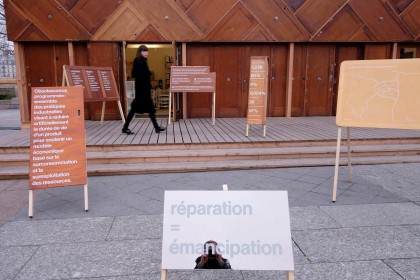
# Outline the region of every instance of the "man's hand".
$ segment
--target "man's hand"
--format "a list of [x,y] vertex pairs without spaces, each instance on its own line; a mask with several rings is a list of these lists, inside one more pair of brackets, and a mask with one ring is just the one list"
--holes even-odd
[[218,254],[216,255],[216,259],[219,265],[221,266],[225,263],[224,262],[222,258],[222,255]]
[[197,266],[199,267],[197,268],[201,268],[199,269],[203,268],[206,263],[207,263],[208,259],[208,255],[206,254],[202,254],[201,257],[200,261]]

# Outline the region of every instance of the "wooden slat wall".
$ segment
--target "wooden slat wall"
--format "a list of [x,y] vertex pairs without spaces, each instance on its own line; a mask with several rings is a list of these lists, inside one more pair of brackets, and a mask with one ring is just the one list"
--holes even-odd
[[97,0],[4,0],[9,41],[132,41],[169,42],[173,41],[190,42],[317,42],[420,42],[420,0],[263,0],[257,1],[249,0],[101,0],[99,6]]

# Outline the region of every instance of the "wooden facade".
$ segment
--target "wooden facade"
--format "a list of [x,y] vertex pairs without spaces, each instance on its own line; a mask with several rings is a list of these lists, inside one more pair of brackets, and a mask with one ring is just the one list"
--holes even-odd
[[[125,70],[124,48],[126,43],[174,43],[179,53],[185,54],[185,65],[209,65],[217,75],[217,117],[244,117],[246,113],[250,56],[261,55],[269,57],[270,96],[268,102],[268,116],[327,116],[335,114],[339,65],[343,60],[400,58],[406,49],[414,50],[414,57],[420,57],[420,0],[186,0],[101,0],[99,5],[96,0],[4,0],[8,35],[9,39],[15,42],[18,67],[17,80],[20,97],[23,123],[29,123],[30,86],[61,86],[62,64],[112,67],[120,89],[122,102],[125,98],[124,91]],[[188,117],[207,117],[211,115],[211,97],[207,95],[187,95],[186,109]],[[100,118],[100,105],[86,103],[86,118],[94,120]],[[117,106],[109,104],[105,115],[107,119],[115,119],[119,117]],[[177,65],[183,65],[180,58]]]

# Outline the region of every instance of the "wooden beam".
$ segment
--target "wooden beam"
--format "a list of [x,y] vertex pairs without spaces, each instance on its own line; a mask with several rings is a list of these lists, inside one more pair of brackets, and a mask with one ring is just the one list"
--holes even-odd
[[30,100],[28,100],[28,97],[26,85],[27,84],[26,79],[26,71],[24,71],[25,67],[24,58],[24,47],[22,43],[14,42],[14,46],[16,63],[16,72],[17,88],[19,99],[19,103],[21,122],[21,128],[30,128],[30,119],[29,112]]
[[68,46],[69,60],[69,65],[73,66],[75,65],[75,61],[74,50],[73,44],[72,42],[68,42]]
[[128,102],[126,92],[126,85],[125,81],[127,81],[127,75],[126,70],[127,72],[126,61],[126,41],[123,41],[122,44],[122,59],[123,63],[122,79],[123,83],[120,83],[122,87],[122,89],[120,95],[121,102],[123,102],[123,112],[125,108],[124,116],[127,116],[128,112]]
[[392,59],[396,59],[397,58],[398,48],[398,43],[394,42],[396,43],[393,43],[392,55]]
[[[184,120],[187,119],[187,93],[185,92],[183,92],[183,118]],[[182,66],[186,66],[187,64],[187,56],[186,47],[186,43],[182,43]]]
[[0,78],[0,84],[17,84],[17,79]]
[[286,117],[291,117],[292,97],[293,78],[293,74],[294,48],[294,43],[290,43],[289,45],[288,60],[287,76],[286,85]]
[[[177,121],[177,115],[178,111],[177,110],[177,105],[179,109],[179,101],[178,94],[176,95],[172,94],[173,98],[173,105],[172,103],[173,109],[172,107],[173,116],[172,118],[174,122]],[[172,48],[173,52],[172,56],[173,58],[174,64],[170,65],[172,66],[176,65],[177,50],[176,43],[175,41],[172,41]],[[169,88],[170,86],[170,80],[169,82]],[[171,98],[171,95],[168,97]],[[166,86],[166,81],[165,84]],[[171,71],[170,69],[169,71]]]

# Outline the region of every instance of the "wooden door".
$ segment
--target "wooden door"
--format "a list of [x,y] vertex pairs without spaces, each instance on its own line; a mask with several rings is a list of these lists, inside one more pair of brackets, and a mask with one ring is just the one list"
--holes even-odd
[[243,47],[236,45],[221,45],[214,47],[214,70],[217,74],[216,75],[216,117],[244,117],[244,111],[246,109],[242,107],[244,97],[243,90]]
[[305,116],[328,116],[332,115],[332,92],[334,72],[335,48],[333,44],[308,44],[307,51],[307,68],[306,91],[306,104],[307,102]]
[[[211,116],[212,112],[212,95],[208,93],[187,93],[187,117],[207,117]],[[187,66],[210,66],[210,71],[214,71],[213,62],[210,58],[213,57],[213,49],[207,45],[201,44],[187,44]],[[216,80],[220,79],[217,72],[216,74]],[[216,100],[218,97],[217,92],[216,94]],[[217,113],[218,108],[216,108]]]
[[332,103],[335,51],[335,46],[332,44],[297,44],[295,48],[293,78],[292,107],[292,116],[328,116],[332,115]]
[[[117,84],[121,103],[124,103],[124,98],[121,93],[121,85],[120,81],[122,80],[121,75],[122,71],[121,54],[121,46],[117,43],[88,43],[88,66],[111,67]],[[105,120],[112,120],[121,119],[118,107],[116,102],[107,102],[106,104],[105,117],[104,115]],[[94,102],[90,104],[90,115],[92,120],[101,120],[102,102]]]
[[[244,98],[243,97],[243,46],[238,44],[217,45],[199,44],[189,44],[187,48],[187,65],[192,66],[210,66],[210,72],[216,72],[216,117],[241,117],[245,116],[246,107],[243,107]],[[188,117],[207,117],[211,116],[211,110],[212,98],[210,93],[190,93],[187,95]]]
[[25,44],[24,53],[26,69],[28,102],[29,117],[31,113],[31,106],[30,102],[31,98],[31,87],[47,87],[60,86],[62,85],[63,65],[69,63],[69,60],[67,43],[33,43],[29,44]]
[[75,42],[74,44],[73,42],[75,66],[76,65],[79,66],[87,66],[88,64],[88,57],[87,44],[85,43],[79,43]]
[[307,48],[306,44],[295,44],[294,50],[293,65],[292,97],[291,108],[291,116],[305,116],[305,108],[306,102],[305,104],[306,84],[306,68],[307,52]]
[[269,64],[269,86],[268,107],[268,116],[273,117],[284,117],[286,113],[286,91],[287,73],[288,49],[287,45],[282,45],[276,44],[271,46],[271,52]]
[[363,44],[337,44],[336,49],[335,62],[335,66],[333,92],[333,100],[332,115],[336,116],[336,111],[338,94],[339,80],[340,70],[340,66],[343,61],[350,60],[358,60],[362,59],[363,55]]
[[388,59],[392,58],[392,44],[388,43],[366,43],[364,49],[364,58],[365,60],[384,59]]

